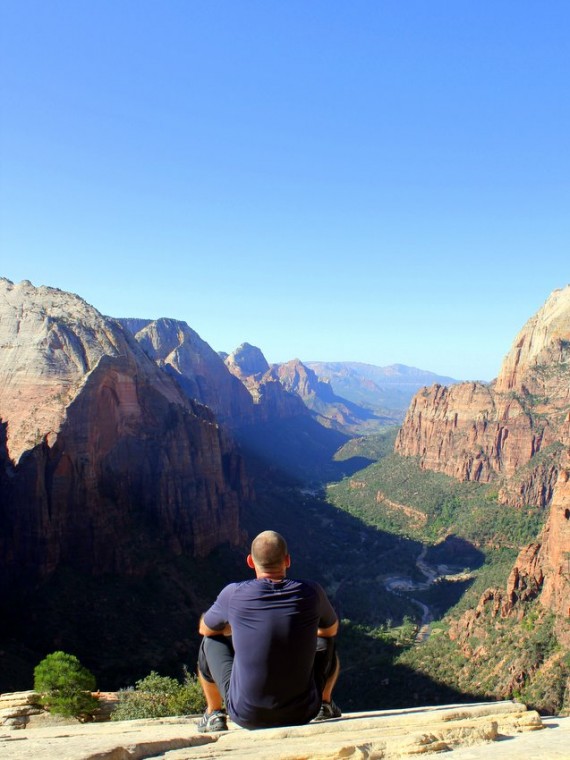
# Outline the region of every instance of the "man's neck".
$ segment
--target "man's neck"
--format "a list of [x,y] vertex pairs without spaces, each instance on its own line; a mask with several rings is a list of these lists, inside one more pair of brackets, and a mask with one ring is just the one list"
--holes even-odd
[[281,581],[285,579],[285,574],[282,570],[278,572],[258,572],[256,575],[257,579],[264,579],[276,582]]

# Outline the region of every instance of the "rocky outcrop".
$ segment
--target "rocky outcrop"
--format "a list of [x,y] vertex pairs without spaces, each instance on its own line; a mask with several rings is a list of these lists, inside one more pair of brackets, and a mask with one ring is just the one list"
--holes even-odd
[[231,373],[221,357],[193,330],[185,322],[163,318],[153,321],[130,319],[120,319],[120,323],[130,331],[148,356],[175,378],[188,397],[208,406],[214,413],[218,421],[232,428],[253,423],[255,413],[253,400],[241,381]]
[[340,397],[335,394],[329,381],[319,378],[315,372],[297,358],[287,363],[274,365],[272,369],[274,374],[286,390],[296,394],[302,399],[305,405],[315,416],[322,425],[353,434],[364,434],[374,432],[394,422],[390,418],[377,415],[361,406]]
[[290,392],[282,385],[276,372],[270,367],[260,349],[244,342],[224,360],[226,365],[232,374],[242,382],[249,392],[256,406],[256,421],[265,423],[270,420],[281,420],[310,415],[302,400],[296,393]]
[[[556,684],[565,683],[561,675],[564,670],[563,661],[570,643],[570,458],[566,456],[562,461],[560,474],[555,486],[548,520],[538,540],[522,548],[509,575],[506,587],[487,589],[481,597],[477,607],[450,621],[449,636],[458,646],[467,660],[464,675],[468,673],[479,688],[485,683],[485,695],[501,698],[508,696],[536,683],[542,684],[535,693],[550,710],[557,698]],[[535,631],[552,631],[556,638],[556,647],[549,649],[545,639],[538,644],[532,638]]]
[[41,705],[41,695],[33,690],[22,692],[0,694],[0,729],[9,730],[17,730],[26,728],[32,718],[46,713]]
[[458,479],[488,482],[499,478],[505,484],[500,496],[504,502],[516,505],[546,505],[551,497],[558,470],[557,458],[562,448],[570,444],[570,286],[553,293],[542,308],[522,329],[505,359],[497,379],[493,384],[463,383],[449,387],[437,385],[422,390],[414,397],[397,439],[396,451],[402,455],[418,457],[422,468],[440,471]]
[[[506,602],[503,606],[504,614],[516,609],[517,602],[538,598],[542,606],[556,615],[559,621],[565,623],[570,617],[570,456],[564,455],[562,466],[554,491],[548,518],[538,542],[532,544],[522,549],[509,576],[506,593]],[[570,628],[566,623],[558,627],[559,640],[570,648]]]
[[[544,579],[540,601],[548,609],[552,610],[561,618],[570,619],[570,462],[566,462],[566,466],[560,473],[552,501],[548,520],[542,536],[542,540],[540,562]],[[565,643],[570,648],[570,637],[567,632]]]
[[136,341],[113,320],[104,317],[77,296],[50,288],[34,288],[28,281],[17,285],[1,280],[0,305],[0,575],[7,590],[46,576],[62,564],[90,573],[144,573],[151,558],[150,546],[171,554],[204,555],[222,543],[238,544],[242,539],[239,526],[239,504],[248,488],[239,454],[207,408],[191,402],[178,385],[143,352]]
[[[513,752],[499,757],[511,759],[525,756],[562,757],[570,728],[562,718],[552,725],[518,702],[503,702],[427,707],[421,709],[349,714],[336,720],[299,726],[250,731],[241,729],[230,722],[227,731],[211,734],[198,734],[195,716],[90,724],[29,728],[18,733],[18,741],[13,741],[14,733],[0,737],[1,755],[9,760],[22,760],[31,756],[48,760],[91,760],[106,758],[138,758],[159,756],[174,760],[211,759],[228,756],[237,759],[256,757],[260,760],[337,760],[347,758],[396,760],[435,753],[467,750],[469,758],[487,758],[506,746]],[[494,741],[507,738],[511,740],[495,746]],[[541,731],[546,725],[557,730]]]

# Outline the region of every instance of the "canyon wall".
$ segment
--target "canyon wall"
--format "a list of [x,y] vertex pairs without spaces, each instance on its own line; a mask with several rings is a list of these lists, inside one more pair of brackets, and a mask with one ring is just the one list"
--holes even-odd
[[570,286],[553,292],[544,305],[525,325],[515,339],[496,380],[492,384],[464,383],[447,388],[437,385],[421,390],[414,398],[397,439],[395,449],[400,455],[417,457],[422,468],[443,472],[458,479],[497,483],[499,499],[508,508],[535,506],[549,509],[544,528],[535,542],[522,548],[509,577],[506,589],[490,589],[483,595],[477,608],[468,612],[452,627],[450,635],[463,643],[472,656],[468,641],[484,634],[485,616],[517,617],[523,614],[522,602],[538,599],[543,608],[556,616],[557,634],[561,642],[570,647],[570,426]]
[[232,428],[255,422],[256,413],[252,397],[242,382],[230,372],[220,355],[216,352],[193,330],[185,322],[164,318],[153,321],[126,319],[119,320],[133,335],[146,354],[175,378],[187,396],[209,407],[214,413],[218,421]]
[[570,285],[552,293],[543,307],[524,326],[504,360],[498,378],[492,384],[462,383],[449,387],[437,385],[423,389],[414,397],[398,436],[395,449],[401,456],[418,456],[421,467],[442,472],[462,480],[499,481],[501,501],[517,506],[528,505],[546,506],[550,501],[557,476],[560,452],[570,444]]
[[240,455],[209,409],[189,400],[178,384],[149,358],[130,335],[115,321],[104,317],[77,296],[51,288],[34,288],[28,281],[16,285],[0,279],[0,574],[6,588],[45,577],[62,564],[91,573],[118,572],[137,575],[146,571],[155,551],[203,556],[222,543],[239,544],[243,539],[239,525],[240,504],[250,491]]

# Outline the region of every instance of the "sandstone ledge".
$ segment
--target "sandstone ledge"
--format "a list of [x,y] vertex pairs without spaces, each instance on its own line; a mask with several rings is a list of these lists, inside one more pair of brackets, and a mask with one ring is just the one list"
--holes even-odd
[[[348,714],[340,719],[298,727],[271,729],[253,732],[242,730],[230,723],[230,731],[205,736],[196,731],[196,718],[192,717],[54,726],[13,731],[0,730],[0,756],[5,760],[22,760],[33,757],[37,760],[141,760],[148,757],[161,757],[167,760],[214,759],[227,756],[231,760],[326,760],[345,758],[368,760],[392,760],[445,751],[466,759],[488,757],[492,750],[493,757],[510,758],[531,757],[528,750],[522,749],[522,741],[535,739],[527,735],[547,725],[537,713],[516,702],[501,702]],[[536,755],[543,759],[570,758],[570,750],[557,755],[556,745],[570,747],[570,719],[556,719],[555,724],[559,731],[543,731],[538,739],[541,746]],[[506,747],[509,754],[496,752]]]

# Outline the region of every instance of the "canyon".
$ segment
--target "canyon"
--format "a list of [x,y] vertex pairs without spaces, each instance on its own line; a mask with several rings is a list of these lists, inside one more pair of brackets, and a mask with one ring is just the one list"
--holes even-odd
[[[251,533],[271,522],[297,540],[301,568],[336,589],[335,603],[350,618],[381,622],[374,608],[400,620],[406,607],[381,598],[382,588],[368,590],[366,611],[357,577],[363,564],[380,562],[405,573],[405,561],[415,562],[420,550],[413,541],[372,529],[342,515],[317,497],[322,484],[348,478],[353,491],[361,491],[365,483],[355,474],[373,460],[362,456],[336,457],[340,448],[394,424],[393,415],[339,396],[333,389],[334,377],[320,377],[316,363],[292,361],[270,366],[260,349],[245,342],[230,354],[216,353],[188,324],[174,319],[107,318],[76,295],[51,288],[0,281],[0,598],[7,619],[20,621],[10,630],[35,652],[68,641],[97,657],[80,628],[99,626],[107,643],[117,636],[117,621],[128,619],[145,639],[149,665],[193,659],[197,637],[187,634],[215,588],[234,575]],[[522,621],[524,602],[535,601],[556,619],[556,633],[562,646],[569,647],[570,558],[570,286],[554,292],[518,334],[495,381],[428,385],[416,391],[396,438],[395,455],[460,481],[491,484],[503,510],[542,509],[545,528],[532,544],[522,547],[505,587],[487,590],[478,604],[451,626],[450,635],[473,659],[486,654],[473,648],[473,640],[484,638],[489,619]],[[373,491],[374,507],[411,521],[418,530],[430,522],[421,509],[386,495],[381,487]],[[56,600],[78,593],[84,588],[85,598],[74,602],[76,620],[64,623]],[[178,612],[168,621],[171,655],[158,651],[163,616],[175,607]],[[135,673],[137,652],[130,652],[125,674]],[[114,645],[104,672],[119,671],[114,660]],[[341,363],[328,367],[342,377],[350,370]],[[116,593],[121,614],[107,606]],[[424,374],[411,373],[407,391]],[[332,550],[337,567],[327,567]],[[428,683],[425,694],[437,694]]]

